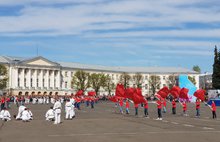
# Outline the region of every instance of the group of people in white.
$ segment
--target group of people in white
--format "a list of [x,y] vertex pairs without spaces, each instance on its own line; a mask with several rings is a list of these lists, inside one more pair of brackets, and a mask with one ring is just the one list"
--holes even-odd
[[[58,97],[54,98],[52,98],[53,107],[49,107],[51,108],[46,112],[45,117],[46,121],[54,121],[54,124],[59,124],[61,123],[61,119],[62,103],[61,104],[62,100]],[[32,120],[33,120],[33,114],[30,109],[23,104],[19,106],[18,110],[18,114],[15,116],[14,116],[16,120],[21,120],[24,122],[28,122]],[[75,108],[74,103],[75,105],[75,100],[72,98],[68,99],[67,98],[65,105],[65,119],[68,120],[72,120],[75,116]],[[9,121],[11,120],[11,116],[9,111],[5,108],[1,110],[0,115],[0,119],[4,121]]]

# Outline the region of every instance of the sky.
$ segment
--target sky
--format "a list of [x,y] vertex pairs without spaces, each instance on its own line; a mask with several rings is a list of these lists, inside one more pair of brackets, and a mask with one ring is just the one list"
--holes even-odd
[[5,55],[23,57],[33,57],[39,55],[54,61],[77,62],[88,64],[94,64],[112,66],[158,66],[181,67],[191,69],[195,65],[201,66],[202,72],[212,72],[213,57],[215,45],[220,46],[220,4],[219,0],[0,0],[0,55]]

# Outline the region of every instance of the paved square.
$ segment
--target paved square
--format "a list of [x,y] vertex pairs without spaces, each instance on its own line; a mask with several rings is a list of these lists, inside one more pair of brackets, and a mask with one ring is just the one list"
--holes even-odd
[[[0,137],[0,142],[66,142],[122,142],[148,141],[159,142],[187,142],[185,141],[194,142],[192,141],[199,142],[220,142],[220,120],[211,120],[211,112],[208,107],[203,105],[201,109],[201,118],[198,119],[194,117],[195,113],[195,109],[193,104],[188,104],[189,112],[189,117],[185,117],[181,116],[182,109],[178,103],[177,114],[175,117],[170,112],[170,104],[168,104],[168,112],[163,115],[163,121],[159,121],[153,120],[157,117],[155,104],[149,104],[149,110],[150,118],[143,118],[143,108],[139,107],[139,117],[135,117],[133,108],[131,108],[131,115],[120,115],[118,108],[114,108],[114,104],[109,102],[99,102],[95,107],[95,109],[86,108],[84,104],[82,106],[82,110],[76,112],[77,117],[73,120],[66,120],[62,119],[63,124],[55,125],[50,122],[46,122],[44,118],[45,113],[50,105],[28,105],[34,114],[34,120],[28,123],[13,120],[9,122],[3,123],[1,120]],[[17,113],[17,108],[13,105],[10,111],[12,115]],[[217,116],[220,116],[220,114],[217,109]],[[62,118],[64,117],[64,109],[63,111]]]

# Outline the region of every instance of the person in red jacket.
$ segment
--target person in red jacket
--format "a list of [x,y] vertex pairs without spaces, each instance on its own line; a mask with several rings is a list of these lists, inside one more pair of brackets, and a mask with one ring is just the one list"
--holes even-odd
[[163,104],[163,113],[166,113],[166,104],[167,106],[166,102],[166,98],[162,98]]
[[145,117],[148,117],[149,113],[148,115],[148,101],[149,100],[145,99],[144,106],[144,113]]
[[217,118],[216,111],[216,105],[214,101],[212,101],[212,103],[211,107],[212,111],[213,119],[216,119]]
[[122,97],[119,101],[119,105],[120,113],[123,114],[123,107],[122,109],[123,105],[123,100]]
[[200,117],[200,100],[198,98],[196,101],[196,117]]
[[172,101],[172,114],[174,114],[175,116],[176,112],[176,100],[174,98]]
[[130,106],[129,99],[127,99],[126,102],[125,106],[126,104],[126,114],[127,114],[131,113],[129,111]]
[[159,97],[157,101],[158,102],[156,102],[158,110],[158,118],[155,120],[162,120],[162,111],[161,113],[162,109],[161,111],[162,107],[162,101]]
[[183,101],[183,103],[180,102],[182,106],[183,110],[183,116],[187,116],[186,110],[187,112],[187,106],[186,101]]

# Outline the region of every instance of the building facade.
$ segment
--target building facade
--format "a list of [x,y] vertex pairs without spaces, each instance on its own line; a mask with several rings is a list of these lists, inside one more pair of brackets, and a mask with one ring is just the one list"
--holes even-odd
[[206,74],[202,74],[199,76],[199,80],[200,88],[207,89],[212,89],[212,73],[204,73]]
[[[199,88],[199,74],[193,71],[184,68],[172,67],[114,67],[95,65],[89,65],[77,63],[59,62],[54,62],[40,56],[27,59],[27,58],[16,57],[6,56],[0,56],[0,64],[4,64],[8,70],[8,75],[9,79],[7,89],[11,95],[16,95],[47,94],[53,95],[56,94],[62,95],[74,93],[76,92],[76,89],[71,86],[73,76],[76,71],[81,70],[91,73],[103,73],[110,76],[114,84],[117,84],[120,80],[120,75],[125,72],[132,76],[136,73],[139,73],[143,75],[142,87],[143,95],[150,94],[149,76],[156,75],[160,77],[160,84],[157,90],[158,90],[164,86],[168,86],[168,82],[167,80],[169,76],[173,76],[177,77],[183,74],[194,77],[196,80],[196,87]],[[102,95],[108,93],[103,89],[101,89],[100,94]],[[136,85],[131,81],[130,82],[130,86]],[[90,87],[89,90],[93,90]]]

